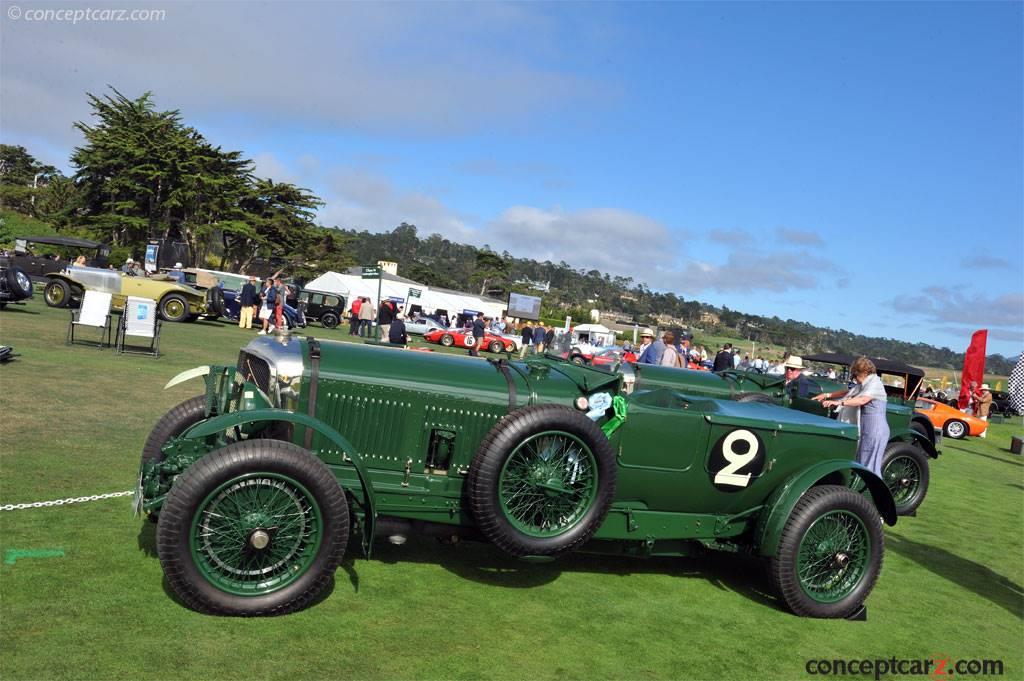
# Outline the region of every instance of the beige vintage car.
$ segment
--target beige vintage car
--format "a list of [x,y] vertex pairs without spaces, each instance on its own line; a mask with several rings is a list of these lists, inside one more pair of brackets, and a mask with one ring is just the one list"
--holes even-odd
[[44,299],[49,307],[67,307],[80,301],[86,290],[98,290],[112,293],[112,305],[115,310],[123,310],[127,297],[136,296],[157,300],[159,314],[164,320],[174,322],[193,321],[207,312],[205,294],[197,289],[179,283],[171,277],[164,275],[149,277],[128,276],[118,271],[86,267],[72,267],[60,272],[47,274],[47,283],[44,290]]

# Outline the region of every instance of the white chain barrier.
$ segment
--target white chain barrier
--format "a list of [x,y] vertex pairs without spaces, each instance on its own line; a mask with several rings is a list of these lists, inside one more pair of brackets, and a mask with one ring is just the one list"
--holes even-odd
[[61,506],[78,503],[128,496],[134,494],[135,490],[127,490],[125,491],[101,494],[46,501],[16,504],[10,504],[0,505],[0,512],[5,511],[23,510],[23,509]]

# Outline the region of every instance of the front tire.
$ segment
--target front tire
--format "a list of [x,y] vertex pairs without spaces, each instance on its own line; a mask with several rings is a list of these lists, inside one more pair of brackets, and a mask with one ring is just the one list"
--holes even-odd
[[770,560],[771,579],[777,591],[790,609],[797,615],[821,618],[844,618],[857,611],[871,592],[881,570],[884,547],[884,541],[878,512],[868,499],[845,487],[827,485],[810,489],[798,501],[785,524],[777,553]]
[[494,354],[500,353],[505,349],[502,343],[498,341],[494,341],[489,344],[488,349],[491,353],[496,353]]
[[929,487],[930,474],[927,456],[917,447],[910,443],[897,441],[889,444],[886,449],[881,470],[883,480],[893,496],[898,515],[908,515],[915,511],[925,499]]
[[205,404],[206,400],[206,395],[198,395],[182,402],[174,407],[162,416],[153,427],[144,445],[141,456],[140,466],[150,461],[160,462],[164,459],[162,448],[172,437],[176,437],[182,433],[188,428],[206,418]]
[[454,345],[454,338],[451,334],[446,334],[441,337],[440,342],[441,346],[450,347]]
[[960,420],[955,419],[947,422],[944,426],[944,431],[945,435],[953,439],[963,439],[969,434],[969,429],[966,423]]
[[346,495],[326,465],[307,451],[291,443],[273,440],[236,442],[206,456],[178,477],[163,507],[157,533],[158,554],[166,577],[175,594],[189,607],[203,613],[239,616],[262,616],[283,614],[304,608],[325,588],[343,557],[349,534],[349,519]]
[[167,295],[162,298],[159,304],[159,313],[164,320],[170,322],[185,322],[190,316],[188,303],[184,296],[173,293]]
[[48,307],[63,308],[69,305],[72,295],[70,286],[65,281],[58,279],[53,279],[44,287],[44,299]]
[[552,556],[574,549],[587,541],[602,523],[614,496],[617,470],[614,451],[605,435],[595,423],[580,412],[558,405],[538,405],[518,410],[504,418],[486,436],[471,463],[468,479],[470,507],[481,531],[491,542],[512,556]]

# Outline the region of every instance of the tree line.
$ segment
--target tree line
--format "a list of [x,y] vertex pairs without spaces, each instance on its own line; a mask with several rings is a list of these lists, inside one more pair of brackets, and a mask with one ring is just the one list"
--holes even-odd
[[[62,234],[92,238],[112,245],[112,259],[142,254],[148,239],[161,238],[186,242],[194,263],[243,273],[258,259],[275,260],[298,280],[383,259],[397,261],[401,275],[430,286],[469,291],[504,298],[511,292],[543,296],[545,317],[585,319],[593,307],[626,321],[654,325],[665,318],[716,335],[731,335],[783,346],[794,352],[831,351],[894,358],[925,366],[960,367],[964,354],[949,349],[818,327],[796,320],[752,315],[655,290],[632,278],[574,267],[566,262],[539,262],[489,248],[453,242],[435,233],[421,238],[415,225],[403,223],[388,232],[323,227],[314,222],[322,200],[306,188],[255,176],[253,163],[239,151],[227,151],[209,142],[198,130],[185,124],[179,110],[157,111],[150,92],[132,100],[114,89],[104,96],[87,95],[93,119],[74,123],[84,142],[73,150],[69,160],[75,171],[69,178],[52,166],[40,163],[22,146],[0,145],[0,207],[38,218]],[[987,370],[1008,375],[1014,360],[990,354]],[[0,243],[14,238],[0,226]],[[540,294],[533,286],[542,281],[548,289]]]

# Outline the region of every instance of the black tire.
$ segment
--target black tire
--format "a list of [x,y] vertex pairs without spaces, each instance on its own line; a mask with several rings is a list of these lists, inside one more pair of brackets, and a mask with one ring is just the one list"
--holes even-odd
[[749,402],[770,404],[774,404],[774,403],[770,396],[762,393],[741,393],[736,396],[735,400],[739,402],[744,402],[749,403]]
[[59,308],[69,307],[72,297],[71,287],[64,281],[60,279],[53,279],[46,284],[44,291],[44,300],[49,307]]
[[329,312],[322,314],[320,321],[323,327],[330,329],[337,327],[340,321],[339,317],[336,314]]
[[586,366],[586,359],[581,355],[575,355],[571,358],[570,362],[577,366]]
[[441,345],[447,347],[452,347],[454,344],[454,338],[451,334],[446,334],[441,337],[440,342]]
[[[479,529],[493,544],[512,556],[552,556],[574,549],[587,541],[602,523],[614,497],[617,469],[614,450],[600,428],[582,413],[559,405],[537,405],[518,410],[501,420],[488,434],[479,447],[471,463],[468,477],[469,503]],[[537,471],[544,466],[550,467],[544,484],[558,486],[550,476],[561,474],[562,499],[557,500],[547,493],[521,492],[542,497],[540,503],[530,504],[526,510],[534,519],[543,513],[551,513],[557,504],[577,505],[565,512],[573,515],[564,528],[557,529],[546,536],[534,536],[516,527],[501,499],[503,475],[513,455],[518,463],[528,459]],[[535,437],[540,444],[548,431],[554,433],[551,437],[568,437],[581,446],[574,461],[563,469],[538,453],[532,442]],[[574,485],[589,477],[591,482],[587,489]],[[589,500],[574,501],[582,494],[590,496]],[[575,455],[564,450],[565,461]],[[563,476],[571,471],[570,482]]]
[[31,280],[25,272],[20,268],[15,266],[7,267],[4,273],[8,291],[12,294],[12,300],[20,300],[26,298],[31,297],[33,292]]
[[[881,570],[884,550],[884,540],[878,511],[866,497],[842,486],[827,485],[811,488],[799,499],[785,524],[776,555],[770,559],[770,574],[773,585],[788,607],[797,615],[821,618],[844,618],[856,612],[871,592]],[[854,515],[867,535],[867,556],[863,574],[858,577],[844,597],[833,602],[824,602],[813,598],[805,591],[798,574],[798,553],[803,538],[817,521],[836,511]],[[838,563],[842,551],[838,551],[835,559]],[[846,568],[833,566],[834,571]]]
[[500,353],[504,351],[504,346],[501,342],[497,341],[492,341],[488,346],[488,350],[492,353],[496,353],[494,354]]
[[[157,532],[157,547],[162,568],[173,591],[190,608],[203,613],[238,616],[270,616],[296,611],[308,605],[328,584],[343,557],[349,534],[349,518],[346,494],[324,463],[299,446],[278,440],[255,440],[233,443],[202,458],[177,478],[163,506]],[[275,546],[276,533],[282,530],[272,512],[267,520],[234,519],[213,513],[222,497],[230,497],[233,489],[257,488],[262,482],[270,493],[287,494],[288,510],[299,507],[298,521],[313,526],[313,530],[299,533],[294,546]],[[200,532],[214,522],[228,523],[232,529],[257,522],[238,547],[206,538],[205,544],[191,533]],[[264,592],[253,595],[238,595],[215,583],[214,579],[250,584]],[[251,574],[248,561],[265,550],[273,565],[262,568],[257,557],[258,580],[250,574],[237,575],[243,565]],[[282,582],[278,588],[265,586],[274,579]],[[229,516],[231,506],[225,505],[223,512]],[[311,535],[320,539],[313,544]]]
[[206,395],[197,395],[182,402],[171,409],[162,416],[153,427],[144,445],[141,456],[140,465],[152,461],[159,462],[163,460],[162,448],[168,440],[179,435],[189,427],[201,421],[206,417],[205,410]]
[[218,285],[207,290],[206,299],[206,304],[207,316],[216,319],[226,315],[226,310],[223,291]]
[[953,439],[964,439],[969,433],[969,427],[964,421],[957,419],[953,419],[945,422],[943,429],[945,435]]
[[176,293],[171,293],[164,296],[159,303],[159,311],[160,315],[165,321],[172,322],[183,322],[187,321],[190,315],[188,302],[184,296]]
[[920,448],[908,442],[896,441],[890,443],[886,448],[881,470],[883,480],[892,493],[896,504],[897,515],[908,515],[914,512],[924,500],[927,494],[930,478],[930,472],[928,458]]

